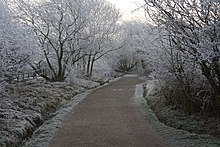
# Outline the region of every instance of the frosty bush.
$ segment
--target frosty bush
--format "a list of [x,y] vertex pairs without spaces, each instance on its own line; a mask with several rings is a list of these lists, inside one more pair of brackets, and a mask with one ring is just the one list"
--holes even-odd
[[118,59],[113,67],[115,70],[115,71],[120,72],[128,72],[135,68],[137,64],[137,59],[131,57],[127,57],[122,55],[117,58]]
[[125,40],[125,45],[119,50],[118,50],[115,55],[114,53],[110,56],[112,61],[111,61],[113,69],[117,71],[123,72],[127,72],[135,69],[138,73],[142,73],[144,68],[145,71],[146,69],[146,74],[149,70],[150,64],[152,58],[156,57],[155,51],[159,51],[155,49],[154,48],[154,44],[157,36],[153,30],[152,32],[152,27],[150,24],[141,22],[139,21],[127,21],[122,24],[123,32],[123,40]]
[[75,86],[75,85],[85,88],[90,89],[95,88],[99,86],[99,83],[95,82],[93,82],[90,80],[86,80],[84,75],[80,72],[82,71],[75,70],[74,68],[71,68],[67,77],[66,80],[69,84]]
[[4,88],[4,84],[12,82],[14,78],[17,71],[24,65],[26,60],[28,59],[30,43],[28,41],[28,36],[26,32],[26,28],[17,23],[12,14],[10,10],[7,6],[8,5],[1,0],[0,1],[0,52],[0,93]]

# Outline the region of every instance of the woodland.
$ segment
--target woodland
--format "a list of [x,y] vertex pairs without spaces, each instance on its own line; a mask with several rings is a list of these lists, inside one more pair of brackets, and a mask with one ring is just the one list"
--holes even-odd
[[[28,121],[32,113],[26,114],[26,106],[30,104],[30,107],[39,105],[39,109],[46,108],[39,103],[47,100],[43,100],[44,96],[38,93],[39,91],[35,89],[35,97],[33,102],[33,91],[26,95],[22,95],[32,88],[27,87],[31,85],[37,88],[41,87],[39,83],[44,84],[44,90],[50,87],[61,89],[56,83],[65,83],[72,86],[79,85],[71,89],[65,90],[70,92],[76,90],[75,93],[69,93],[69,97],[95,87],[103,84],[116,77],[129,73],[138,73],[148,79],[154,80],[157,86],[157,90],[154,100],[149,102],[163,122],[165,118],[161,112],[163,108],[168,107],[178,112],[177,116],[194,116],[204,123],[203,127],[211,129],[210,134],[219,137],[220,133],[220,127],[218,123],[220,119],[220,1],[218,0],[143,0],[144,4],[136,8],[143,9],[146,16],[146,21],[139,20],[127,21],[121,21],[122,14],[116,6],[105,0],[0,0],[0,119],[2,123],[0,125],[0,136],[4,136],[0,142],[7,144],[20,143],[20,140],[11,140],[10,134],[17,134],[18,139],[23,130],[10,130],[11,125],[5,126],[9,121],[21,118]],[[33,126],[31,130],[26,131],[23,137],[27,136],[32,129],[41,124],[43,120],[39,115],[50,113],[46,109],[42,112],[36,113],[36,117],[32,118],[33,122],[29,121]],[[53,101],[53,111],[61,102],[59,94],[55,93]],[[18,104],[22,97],[28,97],[28,102],[22,102],[22,106]],[[210,126],[207,120],[211,121],[214,126]],[[205,131],[196,131],[199,133],[208,133]],[[47,91],[49,96],[53,91]],[[40,102],[38,99],[40,95]]]

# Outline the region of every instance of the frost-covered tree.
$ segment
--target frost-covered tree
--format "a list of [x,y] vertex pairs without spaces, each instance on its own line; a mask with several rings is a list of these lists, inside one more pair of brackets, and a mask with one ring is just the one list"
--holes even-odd
[[84,28],[84,32],[88,37],[89,44],[87,51],[87,56],[85,57],[86,63],[86,75],[91,76],[93,72],[94,63],[110,52],[120,49],[124,44],[122,38],[121,39],[122,31],[120,25],[118,22],[121,16],[120,12],[119,11],[115,6],[108,2],[104,0],[94,0],[90,5],[92,8],[89,14],[90,19],[85,29]]
[[154,50],[154,47],[157,36],[156,36],[152,26],[149,24],[138,21],[127,21],[129,22],[125,22],[122,24],[123,32],[123,38],[125,42],[125,46],[119,51],[118,51],[116,55],[114,55],[113,60],[116,62],[112,62],[112,66],[118,70],[120,70],[116,68],[122,68],[124,71],[134,69],[135,66],[136,68],[137,63],[141,63],[139,65],[146,69],[147,65],[148,65],[152,62],[151,58],[155,57],[156,53],[157,50]]
[[23,26],[17,22],[6,3],[4,1],[0,0],[0,52],[0,91],[2,91],[4,87],[2,84],[5,83],[11,82],[15,79],[16,74],[26,62],[29,56],[30,52],[29,48],[30,44],[28,40],[28,33],[26,33],[27,29]]
[[[183,0],[179,1],[173,0],[145,0],[145,9],[148,13],[152,20],[154,20],[155,24],[160,27],[163,31],[163,42],[164,48],[169,56],[169,61],[172,69],[170,69],[177,79],[181,79],[183,83],[184,87],[190,87],[188,82],[186,81],[191,82],[194,78],[192,75],[191,78],[188,74],[196,70],[204,76],[207,80],[210,85],[212,90],[214,94],[212,97],[212,102],[218,106],[215,108],[219,108],[220,100],[219,98],[220,94],[220,55],[219,51],[220,29],[219,23],[220,25],[220,2],[217,0]],[[191,90],[189,88],[187,94],[191,94]]]
[[[15,7],[22,22],[33,28],[38,39],[38,43],[43,52],[44,59],[36,64],[31,64],[32,67],[36,72],[47,80],[52,81],[64,81],[68,73],[68,68],[71,68],[79,64],[87,64],[88,75],[92,73],[94,62],[106,54],[111,50],[110,45],[116,39],[116,35],[119,31],[117,22],[120,17],[119,11],[111,4],[104,0],[55,0],[39,0],[34,2],[32,1],[16,0],[17,5]],[[42,68],[46,68],[50,70],[50,74],[46,75],[38,72]]]
[[[68,0],[48,0],[41,0],[33,2],[29,2],[21,0],[18,0],[16,3],[17,12],[22,22],[31,27],[32,27],[35,33],[38,38],[38,42],[39,46],[43,52],[44,59],[37,64],[31,64],[32,68],[45,79],[51,81],[61,81],[65,80],[66,76],[67,65],[71,62],[75,62],[81,58],[81,52],[82,48],[78,48],[77,44],[80,39],[79,33],[82,28],[85,27],[85,23],[89,12],[85,1],[73,0],[74,1]],[[50,70],[50,75],[43,74],[38,72],[43,66]]]

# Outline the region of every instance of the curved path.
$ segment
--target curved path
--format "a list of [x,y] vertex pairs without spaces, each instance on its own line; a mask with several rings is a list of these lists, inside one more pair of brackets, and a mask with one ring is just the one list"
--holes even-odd
[[141,110],[135,103],[133,99],[135,91],[135,85],[142,82],[144,82],[136,77],[125,77],[114,83],[96,90],[89,95],[77,106],[69,113],[59,129],[56,133],[54,138],[50,142],[50,147],[164,147],[168,146],[164,140],[156,133],[151,129],[149,124],[145,120]]

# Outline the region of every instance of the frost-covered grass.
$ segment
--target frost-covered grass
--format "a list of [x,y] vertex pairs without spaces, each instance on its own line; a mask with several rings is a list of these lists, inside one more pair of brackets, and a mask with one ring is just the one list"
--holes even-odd
[[101,85],[105,84],[103,83],[107,83],[113,78],[111,78],[104,76],[97,76],[95,75],[93,76],[89,79],[100,84]]
[[[164,139],[168,141],[171,145],[181,147],[199,147],[197,146],[204,147],[216,147],[220,146],[220,139],[218,139],[206,134],[201,134],[191,133],[187,131],[181,130],[171,127],[168,126],[158,120],[158,118],[155,113],[152,109],[152,105],[155,105],[155,100],[160,97],[156,97],[154,90],[156,92],[158,87],[151,83],[155,83],[153,81],[149,82],[148,80],[149,84],[146,85],[142,84],[146,88],[150,88],[145,91],[145,97],[147,94],[146,100],[143,104],[142,102],[142,107],[143,107],[148,124],[151,124],[152,128],[161,135]],[[161,108],[161,113],[159,114],[163,115],[173,113],[167,109],[166,110]],[[176,121],[178,120],[174,119],[175,116],[170,115],[173,118],[168,118],[171,120]],[[137,98],[141,98],[140,95],[135,97]],[[189,123],[189,125],[194,123],[192,122],[187,122]],[[142,88],[144,87],[138,86],[138,88]],[[144,99],[143,97],[142,95],[142,99]],[[194,125],[196,125],[195,122]],[[159,107],[161,106],[156,106]],[[177,123],[179,122],[174,122]]]
[[[60,125],[65,117],[69,112],[73,110],[73,108],[77,105],[90,93],[96,89],[91,89],[93,90],[88,90],[85,92],[74,97],[60,108],[59,110],[54,113],[53,112],[53,117],[51,117],[51,119],[46,122],[34,132],[32,138],[26,142],[25,141],[24,147],[47,147],[49,144],[50,139],[52,139],[55,134],[55,132],[59,129]],[[119,78],[113,79],[112,78],[111,82],[114,82],[120,79],[120,76]],[[105,86],[107,85],[111,83],[109,83],[104,85],[102,86]],[[99,88],[103,87],[101,86],[102,87],[97,87]]]
[[109,82],[111,80],[117,77],[117,74],[116,73],[112,74],[108,74],[107,72],[103,72],[103,71],[96,72],[91,76],[82,75],[82,73],[79,73],[75,71],[71,71],[71,73],[67,78],[68,83],[70,83],[72,85],[76,85],[87,88],[88,89],[92,89]]
[[67,103],[61,107],[58,111],[54,113],[52,118],[46,122],[34,132],[32,138],[25,143],[24,146],[27,147],[47,147],[50,139],[55,135],[55,133],[59,127],[62,121],[67,114],[67,113],[71,111],[74,106],[75,106],[87,96],[91,91],[92,90],[85,92],[74,97]]
[[98,87],[100,84],[96,82],[93,82],[93,81],[80,78],[72,77],[70,81],[71,85],[78,85],[82,87],[90,89]]
[[20,83],[13,85],[8,85],[7,89],[8,93],[2,96],[0,102],[0,147],[9,146],[15,146],[21,143],[22,140],[30,136],[34,130],[40,126],[46,120],[51,116],[49,115],[71,99],[76,95],[85,91],[85,90],[97,87],[101,84],[87,80],[79,79],[81,80],[75,80],[79,83],[69,84],[71,83],[61,82],[47,83],[43,81],[39,80],[35,81],[28,81]]

